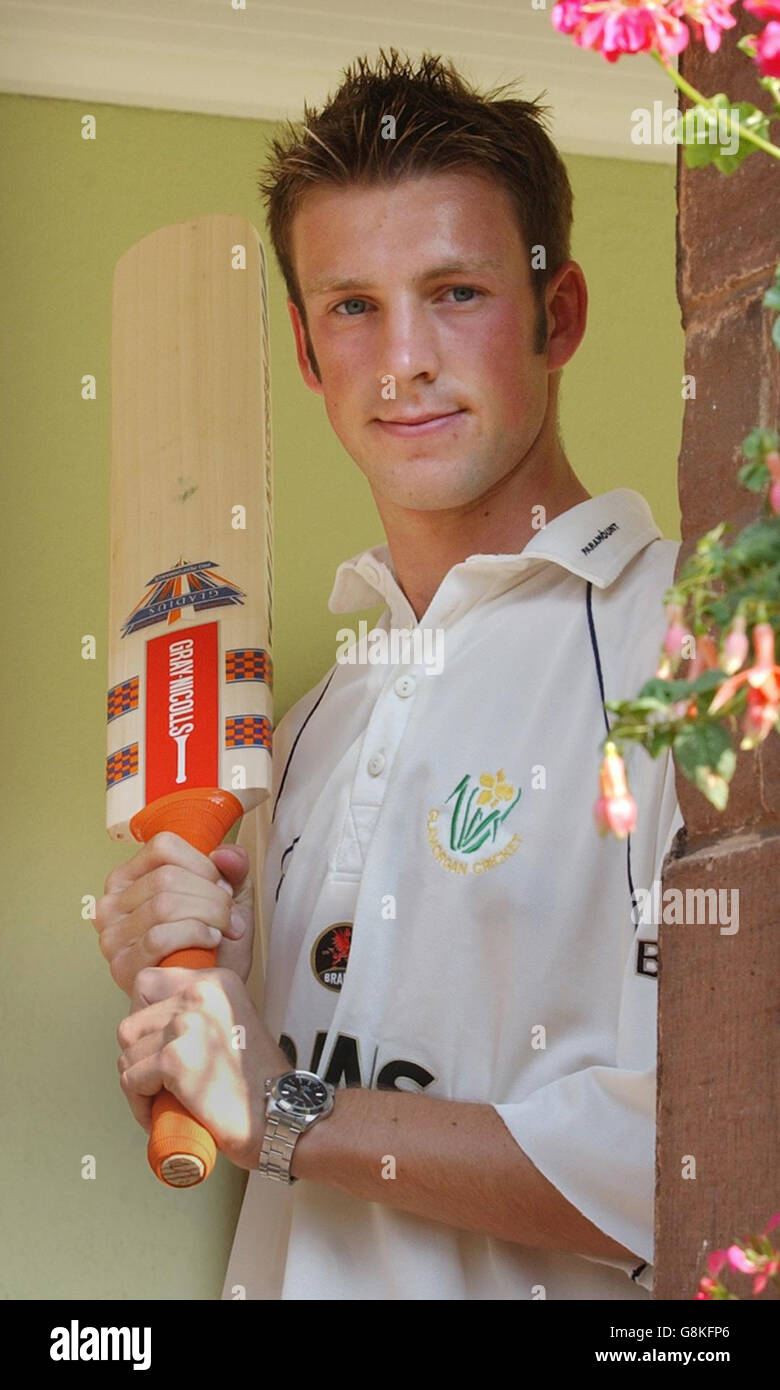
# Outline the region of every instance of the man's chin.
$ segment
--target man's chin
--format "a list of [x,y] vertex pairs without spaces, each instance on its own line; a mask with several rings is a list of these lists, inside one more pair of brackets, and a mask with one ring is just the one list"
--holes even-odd
[[396,475],[391,479],[381,475],[381,470],[374,469],[371,473],[364,470],[378,510],[383,516],[383,505],[392,509],[414,512],[453,512],[475,506],[490,485],[490,480],[485,480],[481,485],[464,479],[459,487],[451,476],[438,478],[427,483],[419,477],[405,479]]

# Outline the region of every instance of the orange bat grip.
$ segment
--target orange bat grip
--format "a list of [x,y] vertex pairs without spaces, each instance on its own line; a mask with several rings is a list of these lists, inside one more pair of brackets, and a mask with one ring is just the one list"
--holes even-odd
[[[217,1146],[209,1130],[191,1115],[175,1096],[163,1089],[155,1097],[152,1108],[152,1124],[147,1150],[150,1166],[161,1181],[172,1187],[189,1187],[199,1184],[208,1177],[216,1161]],[[172,793],[149,804],[130,821],[130,829],[136,839],[145,843],[160,831],[169,831],[179,835],[203,853],[208,854],[222,842],[228,830],[243,813],[241,803],[230,793],[214,788]],[[208,968],[216,965],[216,950],[195,947],[174,952],[159,963],[164,967]]]

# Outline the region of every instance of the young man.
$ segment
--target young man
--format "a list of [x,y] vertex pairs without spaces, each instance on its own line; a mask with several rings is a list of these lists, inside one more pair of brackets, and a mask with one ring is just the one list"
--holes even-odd
[[[558,379],[584,336],[587,296],[582,269],[570,259],[571,194],[565,170],[531,102],[479,98],[439,59],[425,57],[416,69],[392,51],[372,68],[362,59],[324,110],[276,142],[265,184],[272,240],[286,279],[300,371],[371,487],[388,542],[339,565],[329,609],[346,613],[386,600],[371,646],[385,640],[390,660],[372,661],[361,643],[288,712],[275,731],[273,813],[264,865],[255,865],[270,944],[264,1002],[257,1011],[245,987],[252,947],[251,884],[244,850],[224,846],[208,860],[173,836],[159,836],[110,877],[97,914],[102,948],[134,1008],[119,1029],[122,1081],[136,1117],[147,1128],[152,1095],[164,1084],[212,1129],[222,1151],[251,1172],[224,1286],[225,1299],[647,1299],[652,1286],[655,1086],[656,927],[634,922],[632,893],[657,879],[680,819],[671,760],[632,749],[626,760],[639,823],[627,841],[599,837],[592,815],[607,699],[634,692],[656,666],[678,545],[662,539],[643,497],[625,487],[591,498],[572,470],[557,431]],[[208,928],[223,936],[217,972],[145,969],[179,946],[206,941]],[[392,646],[401,628],[435,640],[426,646]],[[247,1028],[245,1049],[230,1046],[233,1024]],[[284,1095],[299,1104],[297,1123],[284,1116]]]

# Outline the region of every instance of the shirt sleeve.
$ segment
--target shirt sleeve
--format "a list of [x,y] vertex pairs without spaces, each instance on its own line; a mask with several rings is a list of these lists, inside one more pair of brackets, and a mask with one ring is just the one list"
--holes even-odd
[[[519,1103],[493,1105],[518,1144],[539,1170],[591,1222],[638,1257],[630,1261],[597,1258],[592,1261],[621,1269],[643,1287],[653,1288],[654,1231],[657,981],[637,971],[637,950],[627,951],[617,1023],[616,1065],[591,1066],[562,1077],[537,1089]],[[663,861],[683,820],[676,797],[673,758],[664,753],[668,763],[663,782],[653,858],[654,878],[661,880]],[[640,925],[635,926],[628,901],[627,914],[632,934],[647,943],[657,943],[658,923],[645,920],[653,913],[637,914]],[[649,974],[657,964],[651,944],[646,956]]]

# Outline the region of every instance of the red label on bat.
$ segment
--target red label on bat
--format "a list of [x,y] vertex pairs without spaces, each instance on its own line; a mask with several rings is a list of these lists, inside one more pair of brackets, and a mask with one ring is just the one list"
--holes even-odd
[[177,635],[164,634],[147,642],[146,696],[146,804],[161,796],[188,788],[219,786],[219,731],[218,712],[219,698],[218,623],[208,623]]

